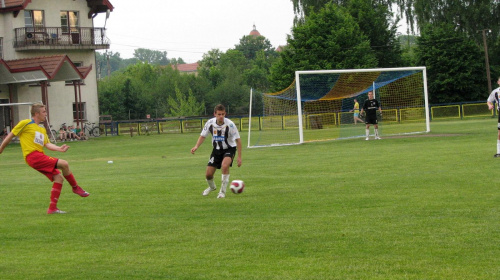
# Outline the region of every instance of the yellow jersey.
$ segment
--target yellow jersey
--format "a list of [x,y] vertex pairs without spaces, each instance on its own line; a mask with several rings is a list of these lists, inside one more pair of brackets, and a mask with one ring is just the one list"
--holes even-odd
[[43,153],[43,148],[49,141],[47,133],[45,128],[41,125],[36,124],[32,119],[28,119],[21,121],[13,128],[12,132],[15,136],[19,137],[21,148],[25,159],[31,152],[38,151]]
[[354,107],[353,110],[354,108],[354,113],[359,113],[359,103],[357,102],[354,103]]

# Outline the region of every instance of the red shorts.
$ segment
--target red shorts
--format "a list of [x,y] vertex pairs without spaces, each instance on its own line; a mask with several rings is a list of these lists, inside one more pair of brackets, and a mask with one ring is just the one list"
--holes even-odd
[[35,151],[26,156],[26,161],[28,165],[48,177],[50,181],[54,181],[54,176],[60,174],[60,172],[57,168],[58,159],[53,157],[48,156],[43,153]]

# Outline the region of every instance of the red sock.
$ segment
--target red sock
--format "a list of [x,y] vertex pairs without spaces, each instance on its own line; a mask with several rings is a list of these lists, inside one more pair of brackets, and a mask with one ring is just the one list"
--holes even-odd
[[63,184],[54,182],[53,185],[51,192],[50,203],[49,209],[52,210],[56,210],[57,208],[57,203],[60,195],[61,193],[62,185]]
[[64,176],[69,183],[72,187],[76,187],[77,185],[76,179],[74,177],[72,173],[66,176]]

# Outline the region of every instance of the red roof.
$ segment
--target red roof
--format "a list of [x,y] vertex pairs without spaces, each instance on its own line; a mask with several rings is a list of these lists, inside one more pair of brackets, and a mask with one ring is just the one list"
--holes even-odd
[[256,36],[261,36],[260,32],[256,30],[256,27],[254,23],[253,28],[253,30],[251,31],[249,35],[251,36],[258,37]]
[[[80,73],[68,57],[67,55],[53,55],[55,56],[38,57],[13,60],[6,61],[7,65],[8,65],[12,72],[21,72],[25,71],[29,69],[37,69],[41,68],[49,75],[48,78],[54,78],[57,73],[62,66],[66,62],[70,62],[73,68]],[[81,78],[84,79],[83,75]]]
[[67,55],[56,55],[52,56],[37,57],[13,60],[0,60],[0,64],[4,65],[7,70],[11,73],[18,73],[36,71],[42,71],[48,80],[58,81],[59,80],[70,80],[85,79],[92,69],[92,65],[88,66],[76,67]]
[[2,0],[4,1],[0,1],[0,12],[6,12],[17,11],[25,9],[28,4],[31,3],[31,0]]
[[[98,13],[102,13],[108,10],[113,11],[114,7],[109,0],[87,0],[87,5],[90,9],[89,14],[89,18],[94,17]],[[18,12],[25,9],[28,4],[32,2],[31,0],[2,0],[0,3],[0,12],[7,12],[16,11]]]
[[181,72],[196,72],[198,67],[199,67],[199,65],[196,61],[196,63],[186,64],[182,64],[172,65],[173,68],[176,69]]

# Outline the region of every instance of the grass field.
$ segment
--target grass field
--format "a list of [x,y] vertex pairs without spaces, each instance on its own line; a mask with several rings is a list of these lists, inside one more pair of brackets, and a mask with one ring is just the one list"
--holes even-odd
[[[207,140],[194,156],[189,153],[199,134],[104,137],[84,142],[71,142],[68,153],[49,153],[67,160],[80,185],[92,195],[84,199],[72,193],[66,181],[58,205],[67,215],[47,215],[51,183],[23,162],[19,145],[10,145],[0,156],[0,197],[2,210],[0,214],[0,279],[500,279],[500,193],[497,175],[500,165],[500,159],[493,158],[496,148],[496,120],[490,119],[431,123],[432,132],[418,137],[387,138],[377,141],[358,139],[330,141],[283,147],[243,149],[243,167],[231,169],[231,179],[243,179],[246,183],[245,193],[238,195],[228,193],[227,198],[218,200],[213,192],[208,198],[201,195],[206,186],[204,172],[211,146]],[[220,186],[220,172],[216,172],[216,184]],[[241,134],[246,147],[246,133]]]

